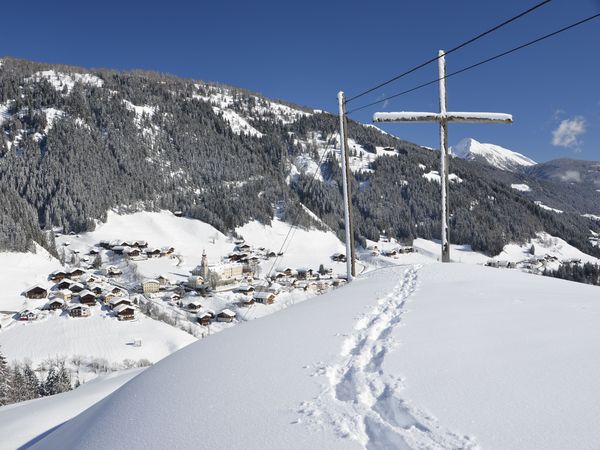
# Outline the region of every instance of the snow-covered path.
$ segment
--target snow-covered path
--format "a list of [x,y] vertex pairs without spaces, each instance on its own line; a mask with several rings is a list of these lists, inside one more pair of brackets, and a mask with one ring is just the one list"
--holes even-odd
[[434,419],[411,408],[401,396],[402,383],[399,378],[383,373],[383,363],[387,353],[398,347],[391,333],[400,322],[405,312],[405,304],[408,297],[414,293],[418,285],[418,271],[421,267],[417,265],[408,269],[391,292],[379,299],[373,309],[358,320],[352,333],[348,335],[342,345],[340,361],[326,368],[328,383],[319,397],[314,402],[302,404],[309,423],[316,421],[311,418],[317,418],[318,423],[326,423],[334,428],[340,437],[356,439],[366,449],[439,448],[468,448],[472,446],[470,439],[445,431]]

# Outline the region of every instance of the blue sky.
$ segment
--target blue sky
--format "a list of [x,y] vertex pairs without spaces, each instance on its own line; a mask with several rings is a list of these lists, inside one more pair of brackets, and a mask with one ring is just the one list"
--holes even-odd
[[[141,68],[244,87],[272,97],[335,112],[337,90],[344,89],[349,97],[437,54],[438,48],[447,49],[528,8],[539,1],[424,0],[371,2],[346,0],[288,2],[276,1],[165,2],[113,1],[94,2],[34,0],[23,6],[19,1],[3,4],[3,36],[0,54],[46,62],[121,69]],[[580,27],[505,58],[448,80],[449,110],[506,112],[514,114],[514,125],[452,124],[449,139],[452,145],[466,136],[514,149],[540,161],[563,157],[600,160],[600,59],[597,52],[600,41],[600,18]],[[600,0],[554,0],[546,6],[447,58],[448,71],[456,70],[600,11]],[[435,85],[351,116],[357,120],[369,123],[373,112],[400,110],[437,111],[437,89]],[[351,108],[437,78],[437,66],[433,64],[354,103]],[[393,124],[385,129],[403,138],[432,147],[438,147],[438,132],[434,124]]]

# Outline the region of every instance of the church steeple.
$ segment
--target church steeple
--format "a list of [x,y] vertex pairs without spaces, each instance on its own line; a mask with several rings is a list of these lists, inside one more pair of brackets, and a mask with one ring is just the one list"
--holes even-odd
[[206,281],[208,278],[208,263],[207,256],[205,250],[203,250],[200,269],[201,267],[201,275]]

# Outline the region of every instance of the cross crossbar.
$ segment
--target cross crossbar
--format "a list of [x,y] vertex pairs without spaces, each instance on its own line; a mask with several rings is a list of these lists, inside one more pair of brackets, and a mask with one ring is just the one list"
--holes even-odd
[[512,114],[483,112],[448,112],[444,115],[432,112],[412,112],[403,111],[399,112],[383,112],[375,113],[372,121],[378,123],[391,122],[437,122],[443,119],[449,122],[467,122],[490,123],[513,123]]
[[379,112],[374,114],[373,122],[438,122],[440,127],[440,173],[441,195],[441,262],[450,262],[449,224],[449,205],[448,201],[449,175],[448,122],[501,123],[513,123],[512,115],[501,113],[479,112],[447,112],[445,53],[441,49],[438,54],[439,88],[440,112]]

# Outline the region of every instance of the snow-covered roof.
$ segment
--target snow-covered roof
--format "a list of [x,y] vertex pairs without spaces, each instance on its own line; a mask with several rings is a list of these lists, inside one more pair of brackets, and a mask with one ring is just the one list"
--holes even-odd
[[113,306],[119,303],[127,304],[131,305],[132,304],[131,300],[125,297],[113,297],[109,300],[109,304],[112,306]]
[[119,313],[124,311],[128,309],[134,309],[133,306],[126,304],[122,304],[117,306],[113,309],[114,312]]
[[236,315],[237,314],[229,309],[223,309],[219,314],[219,315],[223,315],[231,317],[235,317]]
[[72,304],[68,306],[68,310],[70,311],[78,308],[85,309],[89,309],[86,305],[82,304],[75,303],[77,304]]

